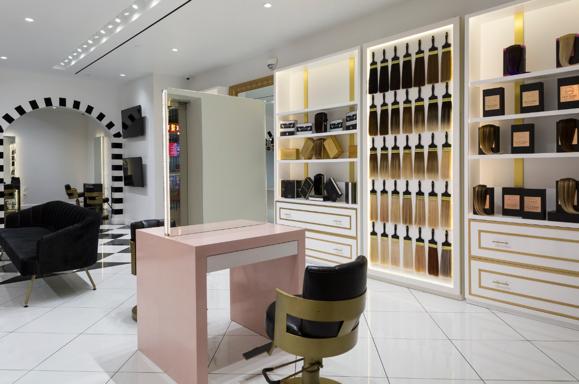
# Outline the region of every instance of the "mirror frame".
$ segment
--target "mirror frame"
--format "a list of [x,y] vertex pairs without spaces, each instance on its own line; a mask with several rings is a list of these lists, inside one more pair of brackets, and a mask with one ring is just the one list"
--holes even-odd
[[270,86],[274,85],[274,76],[272,75],[267,76],[252,80],[233,85],[229,87],[229,96],[237,96],[241,93]]

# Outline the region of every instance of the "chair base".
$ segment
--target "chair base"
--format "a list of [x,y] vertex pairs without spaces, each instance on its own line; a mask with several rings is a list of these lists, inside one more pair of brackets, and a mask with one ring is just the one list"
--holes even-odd
[[[285,380],[282,381],[282,384],[304,384],[308,382],[301,377],[295,377]],[[339,382],[334,380],[322,377],[320,377],[316,384],[318,383],[321,384],[340,384]]]

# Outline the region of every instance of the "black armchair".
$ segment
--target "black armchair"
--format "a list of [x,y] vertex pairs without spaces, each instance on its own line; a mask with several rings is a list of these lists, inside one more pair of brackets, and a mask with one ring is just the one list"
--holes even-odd
[[[32,276],[25,300],[25,308],[28,304],[35,278],[53,273],[89,267],[97,261],[100,220],[99,214],[94,211],[59,201],[53,201],[11,214],[6,217],[5,228],[0,230],[0,244],[21,275],[26,276]],[[86,272],[94,289],[97,289],[87,269]]]

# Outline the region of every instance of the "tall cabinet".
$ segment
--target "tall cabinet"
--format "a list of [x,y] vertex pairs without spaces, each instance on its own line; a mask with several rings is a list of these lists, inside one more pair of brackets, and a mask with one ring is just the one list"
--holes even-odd
[[[567,149],[562,150],[557,127],[560,121],[579,118],[579,108],[562,109],[558,102],[569,98],[579,101],[579,85],[575,86],[575,94],[558,96],[558,80],[575,77],[571,82],[579,83],[579,65],[557,67],[557,37],[578,31],[579,1],[532,0],[466,17],[466,52],[464,170],[465,175],[464,194],[466,278],[466,296],[469,301],[557,320],[576,325],[579,315],[579,215],[558,213],[557,182],[562,179],[579,179],[579,149],[573,140]],[[523,73],[505,76],[503,69],[504,49],[516,44],[525,46],[526,67]],[[577,205],[576,198],[571,197],[570,205]]]
[[460,195],[461,132],[460,105],[461,101],[460,40],[460,24],[457,18],[364,45],[363,108],[364,125],[363,140],[363,214],[364,252],[370,259],[369,275],[380,279],[457,298],[462,297],[461,222]]
[[[276,223],[306,228],[306,256],[323,263],[342,263],[354,260],[360,251],[359,198],[360,163],[359,158],[360,133],[358,117],[360,109],[359,81],[360,73],[359,55],[360,51],[356,48],[279,70],[275,74],[275,210]],[[300,183],[309,176],[313,180],[322,180],[327,181],[333,178],[343,195],[335,201],[322,198],[324,191],[318,189],[318,197],[314,197],[314,190],[306,200],[299,192]],[[286,136],[288,126],[299,125],[299,132],[292,132]],[[313,124],[311,132],[302,124]],[[326,128],[322,128],[322,122],[327,119]]]

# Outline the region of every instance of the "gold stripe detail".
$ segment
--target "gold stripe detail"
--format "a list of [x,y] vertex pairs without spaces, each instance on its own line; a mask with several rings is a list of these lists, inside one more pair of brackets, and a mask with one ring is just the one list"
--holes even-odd
[[[309,108],[309,73],[307,68],[305,68],[303,74],[303,92],[304,109]],[[309,164],[304,162],[303,169],[304,179],[309,176]],[[304,123],[309,123],[309,114],[305,112],[303,116],[304,120]]]
[[[514,44],[524,44],[525,40],[524,35],[524,11],[520,11],[514,14]],[[513,170],[513,174],[514,186],[520,188],[524,187],[524,159],[514,159]],[[520,113],[519,101],[520,97],[520,86],[522,82],[518,81],[514,83],[515,95],[515,114]],[[521,119],[514,121],[515,124],[520,124],[524,121]]]

